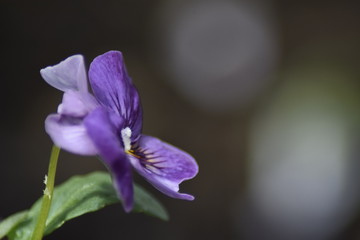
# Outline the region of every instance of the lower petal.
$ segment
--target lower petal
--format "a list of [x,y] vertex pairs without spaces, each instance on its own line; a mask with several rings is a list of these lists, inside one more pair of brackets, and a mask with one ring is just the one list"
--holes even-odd
[[137,171],[140,174],[149,181],[152,185],[165,194],[171,197],[187,200],[192,200],[195,198],[191,195],[182,193],[179,193],[179,184],[185,180],[193,178],[198,172],[198,166],[194,158],[185,152],[167,143],[163,142],[156,138],[142,135],[138,143],[138,146],[129,153],[132,165]]
[[102,159],[112,174],[115,187],[120,197],[123,201],[124,210],[128,212],[133,208],[133,188],[131,167],[117,134],[116,135],[117,129],[113,124],[114,120],[110,116],[108,111],[102,108],[99,108],[88,114],[84,121],[85,126],[90,137],[97,148]]
[[97,155],[97,150],[92,141],[89,137],[86,131],[85,127],[80,119],[65,119],[61,116],[57,114],[49,115],[45,121],[45,131],[49,134],[55,145],[56,145],[63,149],[76,154],[83,155]]

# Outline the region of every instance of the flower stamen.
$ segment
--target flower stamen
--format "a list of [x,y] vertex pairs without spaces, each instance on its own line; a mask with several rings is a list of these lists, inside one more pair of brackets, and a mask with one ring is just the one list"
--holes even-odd
[[136,158],[141,159],[141,156],[136,155],[135,151],[131,149],[125,152],[132,156]]

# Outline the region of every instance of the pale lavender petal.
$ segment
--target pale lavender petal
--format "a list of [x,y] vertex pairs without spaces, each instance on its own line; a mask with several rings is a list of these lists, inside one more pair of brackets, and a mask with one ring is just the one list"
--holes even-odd
[[45,123],[45,130],[50,136],[54,144],[65,150],[66,150],[75,154],[84,155],[97,155],[97,150],[92,141],[89,137],[81,119],[73,118],[66,118],[57,114],[51,114],[46,118]]
[[117,130],[113,123],[113,121],[109,115],[110,113],[103,108],[98,108],[87,115],[84,121],[88,134],[96,146],[102,159],[112,174],[115,187],[120,197],[123,201],[124,210],[128,212],[133,208],[133,188],[131,166],[129,162],[116,132]]
[[198,166],[194,158],[185,152],[167,143],[163,142],[156,138],[142,135],[137,146],[129,156],[131,163],[135,169],[155,187],[165,194],[171,197],[188,200],[192,200],[195,198],[191,195],[182,193],[179,193],[179,185],[182,181],[193,178],[198,172]]
[[137,141],[140,136],[142,125],[142,111],[139,97],[137,91],[128,75],[121,52],[117,51],[110,51],[95,58],[91,64],[89,70],[89,78],[91,86],[96,97],[100,103],[118,113],[125,121],[125,127],[129,127],[132,131],[132,142]]
[[59,106],[58,109],[58,113],[62,115],[70,116],[75,117],[84,117],[90,112],[99,106],[99,105],[95,98],[90,94],[86,92],[83,92],[70,90],[66,92],[65,92],[63,96],[62,102]]
[[83,92],[87,92],[87,78],[86,71],[84,63],[83,55],[74,55],[69,57],[58,64],[53,66],[50,66],[40,70],[40,74],[47,83],[56,88],[62,91],[74,90],[78,90]]

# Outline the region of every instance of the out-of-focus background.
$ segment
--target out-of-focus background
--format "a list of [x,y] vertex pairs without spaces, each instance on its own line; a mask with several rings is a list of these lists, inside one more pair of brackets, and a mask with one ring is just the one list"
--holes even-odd
[[[115,205],[71,221],[45,239],[242,239],[246,240],[267,239],[321,240],[326,239],[360,239],[360,4],[355,1],[287,1],[175,0],[49,1],[16,1],[4,0],[0,2],[1,34],[1,100],[0,219],[28,207],[41,195],[52,142],[44,131],[44,119],[50,113],[55,112],[63,94],[44,83],[39,74],[41,68],[55,64],[71,55],[81,53],[89,64],[94,57],[109,50],[122,50],[128,69],[140,93],[144,110],[144,133],[156,136],[189,152],[196,158],[200,166],[200,173],[196,178],[181,185],[181,190],[196,195],[196,200],[192,202],[171,199],[159,193],[140,178],[135,178],[163,202],[171,216],[171,221],[165,222],[140,214],[125,214],[120,205]],[[72,175],[105,169],[96,157],[87,158],[61,152],[56,183],[61,183]]]

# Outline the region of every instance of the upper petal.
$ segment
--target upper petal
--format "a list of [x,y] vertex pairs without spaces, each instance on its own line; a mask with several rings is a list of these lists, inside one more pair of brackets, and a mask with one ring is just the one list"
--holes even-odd
[[45,121],[45,130],[50,136],[55,145],[70,152],[81,155],[97,155],[97,150],[92,141],[89,137],[81,119],[73,118],[67,118],[57,114],[49,115]]
[[99,102],[117,112],[124,120],[126,126],[131,128],[133,134],[132,137],[133,143],[139,138],[142,126],[142,111],[140,101],[137,90],[132,83],[130,78],[128,75],[121,52],[117,51],[110,51],[95,58],[90,65],[89,74],[90,83],[94,93]]
[[128,212],[133,208],[133,188],[131,166],[129,162],[116,132],[117,130],[113,123],[113,121],[109,115],[110,113],[103,108],[98,108],[90,113],[84,120],[85,126],[90,137],[97,148],[102,159],[112,174],[115,187],[120,197],[123,201],[124,210]]
[[69,57],[58,64],[53,66],[49,66],[45,68],[40,70],[40,74],[47,83],[56,88],[62,91],[72,90],[87,91],[87,79],[83,55],[74,55]]
[[187,194],[179,193],[179,185],[182,181],[193,178],[198,172],[198,166],[194,158],[185,152],[167,143],[163,142],[156,138],[148,136],[142,135],[138,143],[138,145],[130,154],[130,160],[133,167],[155,187],[168,196],[188,200],[193,200],[194,196]]

